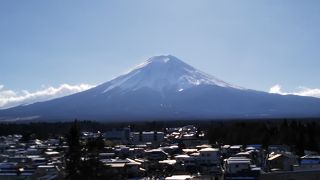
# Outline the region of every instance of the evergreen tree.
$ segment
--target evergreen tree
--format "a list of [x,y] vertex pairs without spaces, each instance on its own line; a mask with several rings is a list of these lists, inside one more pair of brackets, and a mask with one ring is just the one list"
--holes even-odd
[[88,156],[98,157],[99,153],[100,153],[104,150],[105,142],[102,136],[101,135],[96,138],[89,139],[86,144],[86,150],[88,151],[85,153],[90,155]]
[[298,128],[298,135],[296,143],[296,152],[298,156],[302,156],[304,155],[305,145],[306,147],[305,132],[304,127],[299,121]]
[[67,140],[69,148],[66,154],[66,170],[67,174],[66,179],[75,180],[81,179],[81,150],[82,148],[80,142],[80,131],[77,122],[77,120],[76,119],[71,127],[69,132],[67,136]]
[[317,127],[317,124],[314,122],[310,123],[308,123],[307,126],[307,137],[308,141],[306,142],[308,142],[306,146],[307,149],[309,150],[318,152],[319,150],[317,139],[316,131]]
[[81,170],[81,177],[86,180],[96,180],[115,179],[115,174],[110,173],[109,169],[110,168],[105,165],[99,160],[99,153],[103,152],[105,146],[105,142],[101,134],[97,138],[93,138],[88,140],[85,145],[86,150],[83,157],[87,157],[82,161]]

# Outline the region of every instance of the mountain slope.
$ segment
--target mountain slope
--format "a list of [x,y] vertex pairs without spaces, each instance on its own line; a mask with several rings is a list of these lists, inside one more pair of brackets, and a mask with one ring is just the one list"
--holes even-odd
[[230,87],[239,88],[202,72],[196,69],[185,63],[173,56],[169,55],[167,56],[156,56],[149,59],[144,63],[138,66],[128,73],[113,80],[103,85],[104,86],[109,86],[104,90],[104,94],[113,88],[118,87],[123,90],[134,91],[143,88],[147,87],[160,92],[166,90],[172,90],[181,91],[188,88],[199,85],[215,85],[223,87]]
[[229,84],[202,72],[190,66],[173,56],[156,56],[149,59],[129,72],[110,81],[89,90],[69,96],[45,102],[37,103],[31,105],[12,108],[0,111],[0,120],[40,119],[43,120],[71,120],[75,118],[97,120],[164,120],[189,119],[243,118],[278,117],[320,117],[320,99],[308,97],[292,96],[285,96],[250,90]]

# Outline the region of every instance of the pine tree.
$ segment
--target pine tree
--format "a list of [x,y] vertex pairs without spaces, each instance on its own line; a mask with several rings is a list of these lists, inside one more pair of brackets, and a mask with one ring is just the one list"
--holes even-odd
[[72,126],[69,131],[68,135],[67,136],[67,140],[69,148],[66,154],[66,168],[67,174],[66,179],[75,180],[81,179],[81,150],[82,148],[80,142],[80,131],[77,122],[77,120],[75,120]]
[[298,127],[298,136],[296,142],[296,154],[299,156],[303,156],[304,154],[305,147],[306,145],[305,134],[305,130],[303,125],[299,122]]
[[316,134],[317,128],[317,124],[314,122],[310,123],[308,123],[307,126],[307,132],[308,142],[306,146],[308,147],[305,147],[309,150],[318,152],[319,150],[317,138]]

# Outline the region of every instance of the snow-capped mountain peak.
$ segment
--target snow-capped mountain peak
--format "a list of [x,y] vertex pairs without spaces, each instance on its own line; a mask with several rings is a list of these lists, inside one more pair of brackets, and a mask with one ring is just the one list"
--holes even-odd
[[12,121],[13,120],[71,120],[75,118],[108,121],[165,120],[202,120],[248,118],[279,118],[320,117],[320,100],[317,98],[293,96],[284,96],[257,91],[244,89],[236,87],[198,70],[180,60],[173,56],[157,56],[150,58],[146,61],[125,74],[105,83],[91,89],[68,96],[44,102],[36,103],[25,106],[20,106],[4,110],[0,110],[0,120]]
[[176,62],[182,62],[182,61],[171,55],[161,55],[159,56],[154,56],[148,59],[147,62],[163,63],[167,63],[171,61],[171,62],[175,61]]
[[157,91],[172,90],[180,92],[191,87],[201,85],[213,85],[223,87],[236,88],[240,89],[240,88],[229,84],[209,75],[202,72],[185,63],[177,58],[171,55],[163,55],[159,56],[155,56],[150,58],[146,61],[127,73],[112,80],[106,84],[106,89],[102,91],[105,93],[115,88],[119,88],[124,91],[134,91],[143,88],[150,88]]

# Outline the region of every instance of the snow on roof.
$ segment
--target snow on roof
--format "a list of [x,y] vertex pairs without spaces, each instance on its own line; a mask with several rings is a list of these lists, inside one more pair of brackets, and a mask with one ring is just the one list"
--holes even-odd
[[253,147],[249,146],[251,147],[247,147],[246,149],[247,151],[252,150],[257,150],[257,148]]
[[319,159],[320,161],[320,155],[305,155],[307,156],[303,156],[302,159]]
[[232,146],[228,145],[224,145],[220,148],[227,149],[231,147]]
[[172,165],[176,164],[176,160],[162,160],[164,161],[159,161],[160,164],[167,164]]
[[40,165],[38,166],[37,167],[37,168],[42,169],[55,168],[57,168],[53,165]]
[[167,177],[166,176],[165,180],[185,180],[190,179],[193,177],[189,175],[173,175],[175,176]]
[[213,146],[206,144],[202,144],[204,145],[199,145],[195,147],[197,148],[211,148]]
[[197,152],[199,150],[195,149],[183,149],[181,150],[185,153],[190,153]]
[[234,145],[229,147],[231,148],[229,149],[239,149],[243,146],[241,145]]
[[106,164],[112,167],[113,168],[121,168],[125,167],[125,163],[117,163],[113,164],[114,163],[110,164]]
[[161,149],[153,149],[145,151],[146,153],[159,152],[163,152],[163,153],[165,152]]
[[253,152],[251,151],[248,151],[244,152],[240,152],[235,155],[238,156],[245,155],[243,156],[249,155]]
[[249,158],[243,157],[231,157],[227,159],[224,160],[228,163],[228,164],[237,162],[244,163],[242,162],[247,162],[251,163],[251,160]]
[[219,150],[220,149],[212,148],[205,148],[203,149],[202,149],[198,152],[218,152]]
[[130,162],[126,164],[130,165],[141,165],[141,163],[136,161],[129,158],[126,159]]
[[282,154],[277,154],[273,155],[273,156],[268,158],[269,161],[271,161],[278,158],[282,156]]
[[191,156],[187,155],[178,155],[174,157],[177,159],[178,158],[189,158]]
[[47,155],[59,155],[61,153],[54,151],[48,151],[44,153]]

